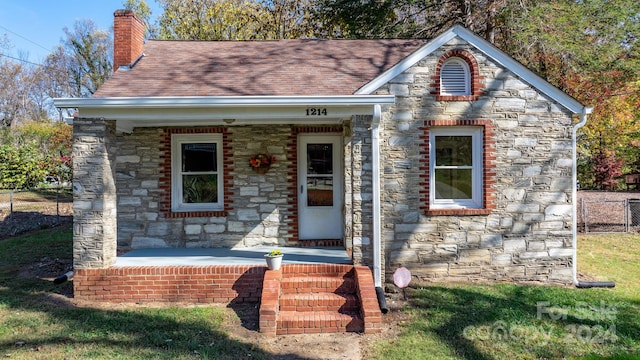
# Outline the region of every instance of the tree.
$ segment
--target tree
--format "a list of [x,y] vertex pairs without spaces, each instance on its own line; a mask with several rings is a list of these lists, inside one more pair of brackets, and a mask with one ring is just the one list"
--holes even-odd
[[318,0],[314,15],[322,27],[317,34],[324,37],[353,38],[429,38],[433,37],[443,30],[457,23],[461,24],[492,42],[505,37],[499,35],[505,31],[504,21],[510,10],[524,6],[527,0],[424,0],[420,1],[412,0],[369,0],[361,1],[337,0]]
[[158,0],[165,10],[159,21],[159,39],[197,40],[260,40],[306,38],[313,36],[317,25],[311,16],[313,7],[313,0],[190,0],[186,1],[176,0]]
[[622,175],[623,160],[617,158],[615,152],[611,151],[603,151],[593,157],[592,162],[592,170],[595,175],[595,184],[602,190],[615,190],[618,184],[617,178]]
[[584,164],[586,159],[592,159],[598,166],[580,166],[581,184],[588,186],[590,182],[600,187],[605,186],[601,172],[608,167],[599,163],[610,161],[611,153],[626,164],[621,169],[625,172],[633,171],[632,166],[638,163],[640,152],[638,146],[640,139],[640,119],[638,109],[640,94],[640,85],[637,80],[640,76],[640,45],[637,34],[640,34],[640,3],[628,0],[608,1],[585,0],[581,1],[546,1],[530,5],[523,16],[511,22],[513,30],[509,49],[514,57],[583,103],[595,107],[586,126],[581,129],[578,146],[579,156]]
[[259,3],[268,15],[258,18],[262,21],[261,26],[264,39],[295,39],[311,37],[314,33],[314,24],[311,17],[312,9],[312,0],[263,0]]
[[395,37],[400,34],[397,28],[398,18],[393,6],[397,4],[397,11],[401,13],[410,13],[403,4],[404,0],[397,1],[381,0],[360,1],[338,0],[317,0],[313,13],[314,19],[318,26],[315,30],[315,36],[322,38],[384,38]]
[[67,74],[69,80],[79,92],[81,97],[91,96],[102,85],[111,74],[112,68],[112,46],[110,36],[108,32],[104,30],[98,30],[93,21],[88,20],[75,21],[73,29],[63,28],[67,38],[64,44],[69,58],[60,58],[59,60],[64,62],[68,65]]
[[159,38],[169,40],[238,40],[265,39],[264,32],[261,28],[266,21],[267,13],[264,8],[254,1],[244,0],[157,0],[163,6],[164,12],[160,18]]
[[26,95],[23,78],[23,67],[20,63],[12,61],[5,61],[0,64],[0,125],[5,126],[10,126],[14,125],[23,113],[24,108],[22,105],[25,101]]

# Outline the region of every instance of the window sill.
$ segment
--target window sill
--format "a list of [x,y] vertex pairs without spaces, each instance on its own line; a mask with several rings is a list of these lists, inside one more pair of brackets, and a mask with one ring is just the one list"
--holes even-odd
[[166,214],[165,215],[166,218],[176,218],[199,217],[227,217],[227,211],[219,210],[221,211],[195,211],[175,212],[173,211]]
[[427,216],[475,216],[490,215],[492,211],[491,209],[430,209],[425,212]]
[[436,95],[436,101],[474,101],[478,100],[479,96],[477,95]]

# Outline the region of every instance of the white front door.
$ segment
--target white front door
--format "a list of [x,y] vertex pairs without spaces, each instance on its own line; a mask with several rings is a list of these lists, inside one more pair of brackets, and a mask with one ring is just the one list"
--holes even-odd
[[343,182],[342,147],[341,137],[336,135],[300,135],[298,143],[298,190],[299,240],[320,239],[342,239],[344,226],[343,213]]

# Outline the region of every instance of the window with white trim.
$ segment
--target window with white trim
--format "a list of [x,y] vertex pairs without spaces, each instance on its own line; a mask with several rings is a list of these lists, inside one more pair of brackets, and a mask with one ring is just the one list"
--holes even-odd
[[430,152],[429,157],[430,185],[430,209],[440,209],[483,208],[483,127],[457,127],[430,127],[429,132]]
[[442,66],[440,70],[440,95],[470,95],[471,93],[470,72],[468,64],[460,58],[449,58]]
[[172,147],[171,162],[172,168],[172,211],[214,211],[223,209],[223,179],[222,134],[206,134],[172,134]]

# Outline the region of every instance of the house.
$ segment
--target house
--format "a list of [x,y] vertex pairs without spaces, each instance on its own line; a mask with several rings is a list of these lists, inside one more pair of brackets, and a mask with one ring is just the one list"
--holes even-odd
[[[143,41],[144,26],[131,11],[120,10],[115,13],[114,75],[89,99],[56,99],[56,106],[80,109],[74,124],[74,284],[76,297],[92,300],[129,301],[258,301],[265,282],[280,279],[260,265],[221,268],[180,266],[115,267],[118,252],[141,249],[250,249],[258,247],[297,247],[338,246],[345,250],[357,269],[355,274],[380,289],[400,266],[410,269],[415,282],[506,281],[567,284],[572,282],[575,188],[575,132],[591,111],[483,39],[457,24],[431,40],[293,40],[271,41]],[[261,153],[276,161],[259,174],[249,163]],[[284,272],[309,272],[300,264]],[[204,281],[220,291],[211,296],[211,287],[198,286]]]

